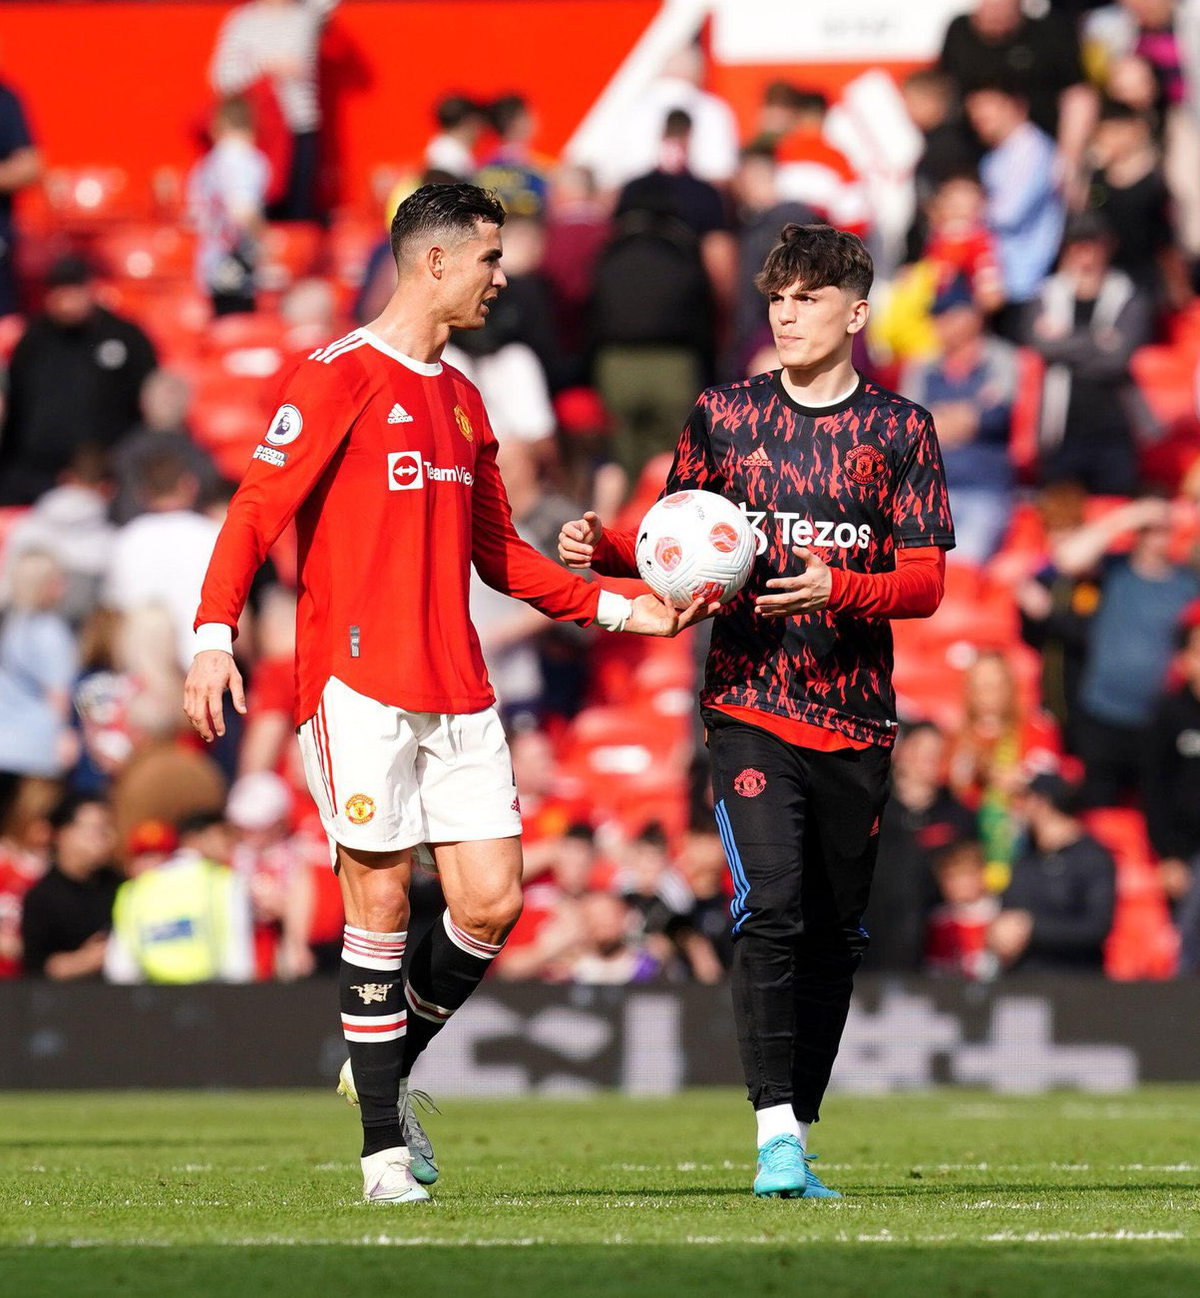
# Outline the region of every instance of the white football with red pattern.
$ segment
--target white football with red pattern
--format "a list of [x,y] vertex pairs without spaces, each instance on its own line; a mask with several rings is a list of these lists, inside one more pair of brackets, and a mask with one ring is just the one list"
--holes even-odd
[[745,514],[737,505],[714,493],[698,490],[685,490],[664,497],[646,513],[637,532],[636,559],[640,575],[657,595],[678,609],[687,608],[697,597],[727,603],[746,584],[756,553],[755,537]]

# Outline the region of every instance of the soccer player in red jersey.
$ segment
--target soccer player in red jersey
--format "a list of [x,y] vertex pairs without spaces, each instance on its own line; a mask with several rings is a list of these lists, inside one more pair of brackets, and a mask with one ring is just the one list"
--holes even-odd
[[[940,453],[929,413],[857,375],[851,362],[852,339],[866,324],[873,266],[859,238],[828,226],[788,225],[757,280],[766,297],[782,370],[703,391],[680,437],[665,492],[702,488],[738,501],[758,535],[758,558],[746,587],[716,615],[701,697],[711,763],[716,818],[733,879],[734,1003],[743,1066],[757,1119],[759,1158],[754,1188],[761,1195],[832,1197],[806,1164],[808,1128],[817,1119],[848,1012],[853,976],[869,939],[860,922],[868,900],[896,725],[889,618],[930,616],[944,593],[944,551],[955,544]],[[569,566],[636,576],[635,532],[614,532],[589,513],[560,533],[560,556]]]
[[[292,374],[216,540],[196,619],[196,652],[185,688],[185,711],[206,741],[224,732],[223,693],[245,711],[243,684],[230,650],[252,577],[283,528],[295,517],[299,544],[296,717],[308,783],[331,845],[347,915],[339,986],[342,1022],[353,1068],[343,1071],[342,1088],[362,1106],[364,1197],[383,1202],[424,1200],[438,1169],[412,1109],[406,1080],[424,1046],[478,985],[521,909],[521,820],[508,751],[467,604],[471,563],[486,582],[556,618],[644,634],[673,635],[707,610],[698,603],[680,615],[651,596],[629,601],[545,559],[517,536],[496,462],[496,441],[477,389],[439,358],[452,330],[481,328],[505,277],[500,267],[503,208],[487,191],[463,184],[423,187],[398,207],[390,233],[399,277],[396,291],[377,320],[311,355]],[[407,983],[402,977],[413,850],[430,844],[448,904],[443,920],[412,952]]]

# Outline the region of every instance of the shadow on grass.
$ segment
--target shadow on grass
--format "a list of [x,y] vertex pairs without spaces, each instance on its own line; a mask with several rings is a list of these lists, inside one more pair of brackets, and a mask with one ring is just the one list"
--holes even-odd
[[244,1136],[214,1137],[206,1133],[202,1139],[191,1137],[166,1137],[160,1136],[104,1138],[73,1137],[69,1139],[0,1139],[0,1152],[8,1150],[61,1149],[115,1149],[141,1147],[154,1148],[187,1148],[198,1151],[207,1146],[247,1146],[261,1144],[278,1145],[278,1140],[257,1140]]
[[1200,1253],[1162,1244],[975,1245],[839,1244],[714,1244],[573,1246],[542,1244],[432,1247],[405,1243],[403,1230],[415,1234],[420,1227],[398,1215],[393,1247],[360,1245],[149,1248],[109,1247],[0,1249],[0,1268],[6,1292],[25,1296],[119,1294],[124,1298],[254,1295],[285,1298],[359,1292],[478,1292],[524,1298],[560,1298],[566,1286],[598,1298],[695,1293],[781,1298],[817,1289],[847,1298],[1010,1298],[1015,1288],[1025,1298],[1170,1298],[1197,1293]]

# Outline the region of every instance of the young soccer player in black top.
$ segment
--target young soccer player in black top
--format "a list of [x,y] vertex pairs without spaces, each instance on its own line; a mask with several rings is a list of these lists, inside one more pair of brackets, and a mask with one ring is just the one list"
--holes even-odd
[[[758,1127],[758,1195],[818,1197],[833,1195],[806,1166],[806,1142],[830,1076],[847,1015],[853,976],[869,939],[860,922],[868,900],[896,725],[889,619],[932,615],[944,591],[944,553],[955,543],[940,453],[930,413],[858,376],[851,361],[853,338],[866,324],[873,265],[859,238],[831,227],[789,225],[757,278],[767,299],[781,370],[703,391],[683,431],[664,493],[697,488],[722,494],[742,506],[758,537],[758,557],[745,589],[717,613],[700,701],[708,733],[716,817],[734,883],[734,998],[742,1061]],[[611,575],[636,575],[633,533],[606,529],[591,512],[562,528],[559,554],[565,563]]]

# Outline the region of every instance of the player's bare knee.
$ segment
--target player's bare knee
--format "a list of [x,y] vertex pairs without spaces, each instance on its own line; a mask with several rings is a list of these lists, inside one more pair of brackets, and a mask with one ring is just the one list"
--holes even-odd
[[466,932],[481,941],[493,945],[502,944],[519,919],[523,905],[523,899],[519,887],[491,897],[477,899],[465,907],[461,918],[452,915],[458,925]]

